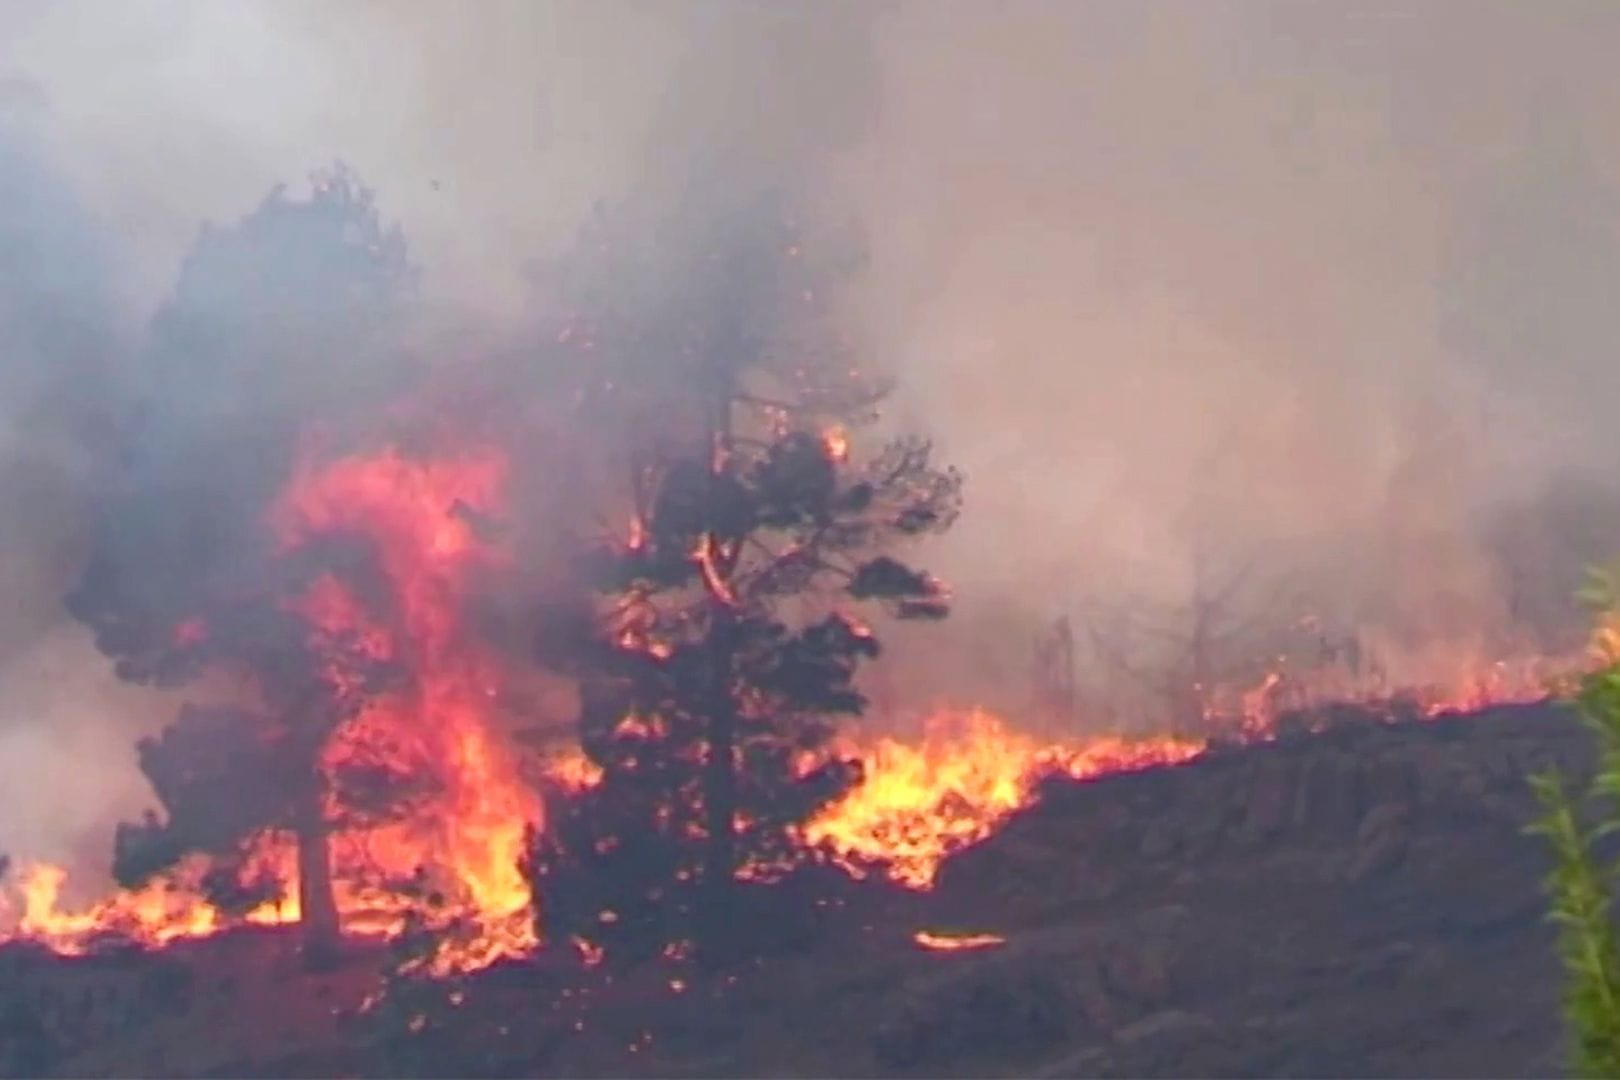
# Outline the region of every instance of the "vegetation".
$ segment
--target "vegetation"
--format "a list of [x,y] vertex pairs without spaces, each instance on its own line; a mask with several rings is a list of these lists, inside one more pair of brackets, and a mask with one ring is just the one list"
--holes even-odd
[[255,709],[185,709],[163,734],[140,744],[140,761],[167,814],[121,828],[114,872],[125,885],[141,882],[197,850],[222,858],[207,887],[226,908],[250,906],[269,883],[237,881],[230,864],[257,831],[288,828],[299,838],[301,909],[312,959],[335,945],[337,921],[327,862],[327,791],[336,786],[337,802],[369,812],[377,791],[350,799],[341,779],[322,775],[317,763],[332,733],[390,674],[347,641],[313,641],[308,621],[288,607],[317,576],[336,567],[346,578],[368,563],[347,539],[326,538],[291,552],[279,549],[261,521],[263,509],[287,479],[310,423],[343,430],[343,418],[375,399],[381,382],[394,376],[388,337],[414,280],[401,236],[381,223],[370,192],[342,169],[317,177],[306,199],[276,191],[233,227],[204,228],[181,270],[175,291],[154,318],[135,371],[147,392],[121,430],[123,472],[96,525],[90,559],[66,602],[125,680],[180,687],[206,671],[225,672],[261,692]]
[[[1543,811],[1530,830],[1547,838],[1555,854],[1555,867],[1546,882],[1551,901],[1551,917],[1558,927],[1558,950],[1565,973],[1565,1012],[1571,1040],[1571,1064],[1583,1077],[1620,1077],[1620,942],[1616,936],[1613,907],[1620,867],[1601,848],[1603,840],[1620,830],[1620,649],[1616,613],[1620,611],[1620,579],[1609,573],[1596,574],[1588,597],[1603,613],[1598,640],[1608,663],[1584,679],[1576,701],[1583,721],[1598,739],[1597,771],[1580,803],[1571,799],[1561,778],[1554,770],[1531,778]],[[1588,824],[1581,802],[1597,810],[1598,824]]]
[[[899,618],[941,618],[948,610],[942,585],[887,554],[895,542],[948,528],[958,509],[960,476],[934,466],[927,442],[896,440],[864,464],[851,458],[844,429],[868,417],[882,390],[866,385],[842,351],[814,335],[827,269],[806,264],[796,230],[773,199],[723,213],[682,238],[687,264],[668,267],[663,280],[684,283],[649,308],[665,344],[649,377],[657,391],[638,431],[628,429],[623,533],[602,538],[592,549],[588,574],[597,592],[576,627],[574,661],[583,687],[579,742],[603,774],[600,785],[554,809],[547,834],[536,841],[530,868],[544,904],[542,933],[552,940],[578,938],[626,951],[652,952],[688,940],[711,958],[742,937],[739,879],[782,874],[802,855],[791,830],[858,780],[858,765],[829,752],[833,716],[859,713],[866,701],[854,683],[858,666],[880,652],[875,632],[849,615],[851,607],[880,605]],[[604,381],[646,388],[634,366],[648,326],[607,312],[591,321],[590,343],[605,352]]]

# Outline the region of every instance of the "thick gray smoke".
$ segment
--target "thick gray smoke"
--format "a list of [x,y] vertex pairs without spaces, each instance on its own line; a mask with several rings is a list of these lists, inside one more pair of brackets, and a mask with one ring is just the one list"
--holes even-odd
[[[54,168],[15,110],[26,110],[31,100],[25,85],[12,84],[0,110],[0,471],[7,511],[0,519],[0,591],[6,606],[0,632],[0,846],[18,843],[72,852],[94,826],[104,825],[108,806],[140,796],[141,781],[128,767],[128,747],[108,736],[110,716],[122,716],[132,733],[151,715],[151,703],[122,689],[88,649],[87,635],[63,619],[61,595],[76,574],[85,550],[86,522],[103,484],[111,423],[117,421],[117,359],[127,340],[113,287],[115,267],[105,228],[79,202],[71,184]],[[87,781],[85,787],[43,782],[43,777],[72,775]]]
[[[1607,120],[1620,102],[1620,11],[1607,4],[958,4],[269,2],[15,0],[0,10],[0,204],[1,478],[9,506],[0,557],[10,612],[0,623],[0,845],[61,856],[92,823],[138,799],[128,705],[102,694],[107,669],[55,600],[75,570],[102,453],[95,437],[123,406],[119,366],[141,322],[169,296],[200,221],[236,222],[275,186],[340,157],[376,188],[384,217],[401,221],[422,274],[423,354],[448,369],[494,350],[520,356],[535,315],[535,261],[565,246],[595,202],[635,196],[646,211],[787,181],[862,221],[871,257],[847,311],[849,331],[900,383],[890,422],[930,433],[970,478],[964,519],[925,559],[956,586],[959,618],[896,655],[902,697],[971,697],[1016,708],[1027,699],[1030,635],[1050,618],[1183,602],[1200,568],[1256,565],[1252,603],[1288,620],[1305,609],[1385,644],[1488,654],[1528,628],[1557,627],[1576,571],[1613,541],[1591,493],[1619,462],[1620,375],[1608,352],[1620,337],[1619,145]],[[35,780],[69,767],[91,798]]]

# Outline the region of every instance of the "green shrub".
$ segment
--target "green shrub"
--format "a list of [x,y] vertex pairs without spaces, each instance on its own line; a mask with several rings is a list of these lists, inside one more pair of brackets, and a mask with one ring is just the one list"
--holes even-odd
[[[1620,580],[1613,573],[1598,573],[1585,597],[1601,611],[1597,641],[1604,664],[1583,678],[1576,700],[1582,722],[1597,736],[1598,745],[1597,770],[1582,799],[1572,799],[1556,769],[1530,778],[1543,811],[1529,830],[1547,838],[1553,849],[1556,865],[1547,880],[1551,918],[1558,928],[1558,949],[1565,975],[1564,1010],[1571,1043],[1571,1065],[1578,1074],[1589,1077],[1620,1077],[1620,956],[1612,910],[1619,867],[1594,850],[1601,839],[1620,831],[1620,647]],[[1598,820],[1589,824],[1587,810]]]

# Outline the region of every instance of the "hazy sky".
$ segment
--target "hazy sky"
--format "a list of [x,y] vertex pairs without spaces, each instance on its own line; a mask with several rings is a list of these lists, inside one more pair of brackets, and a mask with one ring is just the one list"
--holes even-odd
[[[975,630],[1054,615],[1122,580],[1173,595],[1185,578],[1194,520],[1224,543],[1336,543],[1358,553],[1339,576],[1389,600],[1392,620],[1468,594],[1488,616],[1498,587],[1469,530],[1475,506],[1536,488],[1570,464],[1620,465],[1611,417],[1620,409],[1620,239],[1614,197],[1620,166],[1620,8],[1611,3],[1007,3],[735,4],[282,0],[0,0],[0,165],[6,165],[0,228],[30,228],[37,257],[63,267],[73,321],[123,333],[164,295],[201,219],[235,220],[271,188],[340,157],[358,169],[409,235],[430,296],[497,327],[523,315],[525,264],[568,236],[595,200],[693,182],[714,157],[809,178],[864,220],[873,254],[848,317],[876,358],[901,374],[896,421],[932,433],[969,475],[969,512],[930,561],[956,583],[965,620],[942,641],[978,661],[963,685],[1022,678],[1026,640]],[[71,572],[82,419],[52,425],[95,367],[60,359],[60,325],[6,300],[2,453],[33,462],[48,443],[50,468],[24,470],[55,525],[8,526],[4,581],[33,613],[0,636],[0,847],[10,827],[60,848],[107,808],[27,784],[42,754],[72,753],[109,777],[133,777],[127,745],[88,737],[106,714],[104,666],[46,602]],[[107,805],[127,806],[139,784],[109,780]],[[32,264],[21,258],[0,288],[23,290]]]

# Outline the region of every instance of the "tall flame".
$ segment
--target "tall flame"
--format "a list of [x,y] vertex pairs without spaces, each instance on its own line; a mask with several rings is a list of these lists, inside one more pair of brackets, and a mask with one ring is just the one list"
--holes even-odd
[[481,964],[534,947],[529,890],[519,868],[526,827],[540,823],[541,807],[496,736],[493,712],[502,690],[501,664],[462,623],[470,574],[497,557],[478,534],[477,523],[497,507],[505,465],[494,453],[470,454],[451,460],[419,462],[390,449],[376,456],[348,458],[300,470],[269,517],[278,537],[290,549],[320,534],[351,533],[370,539],[389,587],[389,613],[368,609],[332,577],[320,579],[302,606],[319,633],[352,635],[378,658],[400,664],[409,674],[404,688],[374,699],[330,747],[327,764],[336,767],[352,755],[384,756],[392,769],[431,779],[437,788],[429,810],[371,830],[365,843],[377,868],[388,874],[406,874],[419,866],[444,877],[481,932],[463,962]]
[[889,736],[844,748],[863,762],[864,778],[860,786],[810,821],[804,829],[804,840],[828,852],[835,862],[859,877],[876,867],[897,883],[916,889],[931,888],[941,863],[951,854],[986,837],[1010,815],[1030,802],[1039,780],[1055,774],[1087,779],[1107,773],[1185,761],[1203,751],[1203,742],[1166,737],[1142,740],[1108,737],[1051,745],[1011,730],[1003,720],[981,709],[962,713],[942,713],[929,719],[921,742],[912,745]]
[[[400,685],[369,700],[328,745],[322,765],[329,771],[358,762],[381,765],[427,795],[396,821],[340,828],[331,838],[334,890],[346,930],[391,933],[400,929],[411,900],[387,885],[422,870],[448,901],[450,915],[472,928],[434,958],[440,970],[477,967],[534,948],[529,889],[518,867],[527,827],[540,824],[542,806],[497,735],[495,711],[503,682],[498,660],[462,622],[472,574],[497,559],[477,525],[498,508],[505,465],[494,453],[473,453],[446,460],[420,461],[391,450],[300,467],[267,516],[280,546],[290,551],[321,535],[343,533],[369,541],[384,583],[381,595],[362,598],[334,574],[321,575],[293,605],[310,622],[316,645],[340,635],[372,659],[398,665],[406,674]],[[65,952],[80,952],[106,934],[148,945],[216,932],[226,919],[202,899],[200,885],[208,860],[193,855],[163,880],[74,913],[59,906],[65,874],[51,866],[24,867],[21,874],[22,910],[11,915],[18,931]],[[290,837],[269,831],[255,839],[250,867],[280,879],[286,899],[249,912],[248,923],[279,923],[297,920],[296,862]],[[564,778],[580,771],[577,763],[564,762]]]

